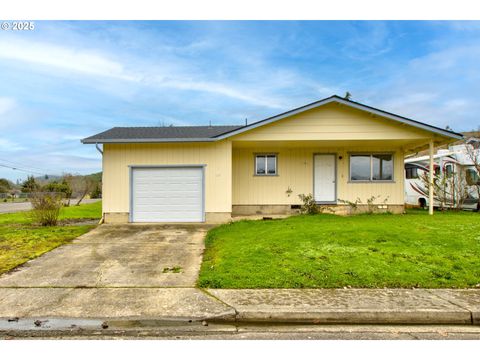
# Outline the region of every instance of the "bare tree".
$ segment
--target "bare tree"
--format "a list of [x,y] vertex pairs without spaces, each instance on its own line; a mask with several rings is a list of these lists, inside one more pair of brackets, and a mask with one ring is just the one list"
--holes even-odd
[[73,186],[74,182],[74,177],[72,174],[66,173],[64,174],[63,175],[63,179],[68,185],[71,190],[69,196],[66,196],[66,202],[65,206],[70,206],[70,204],[71,198],[75,190]]
[[[465,202],[469,195],[465,172],[461,168],[457,168],[457,170],[451,173],[443,172],[434,175],[433,188],[434,197],[435,201],[439,202],[441,209],[449,208],[462,209]],[[424,172],[419,178],[427,189],[429,186],[429,172]]]
[[81,201],[83,200],[86,195],[92,191],[95,185],[95,182],[90,177],[86,176],[83,176],[79,178],[80,187],[81,191],[79,200],[77,201],[76,206],[80,205]]
[[[468,175],[469,178],[465,179],[470,186],[475,186],[477,194],[477,210],[480,210],[480,178],[479,180],[480,172],[480,140],[477,142],[466,140],[465,145],[467,156],[471,161],[476,171],[476,175]],[[480,131],[476,135],[479,140],[480,138]]]

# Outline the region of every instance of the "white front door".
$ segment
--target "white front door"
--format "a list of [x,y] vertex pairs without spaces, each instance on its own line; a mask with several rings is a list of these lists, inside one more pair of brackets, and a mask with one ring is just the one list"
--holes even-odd
[[336,155],[332,154],[319,154],[314,156],[314,200],[321,203],[332,203],[336,202]]

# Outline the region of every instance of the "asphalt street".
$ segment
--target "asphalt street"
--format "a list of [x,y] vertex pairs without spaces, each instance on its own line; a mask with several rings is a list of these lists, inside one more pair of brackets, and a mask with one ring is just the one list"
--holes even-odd
[[122,326],[115,326],[105,329],[89,329],[89,327],[73,329],[69,332],[45,329],[36,331],[9,331],[4,329],[0,333],[0,339],[25,339],[29,338],[46,339],[159,339],[172,340],[176,339],[183,340],[189,339],[196,340],[208,339],[213,340],[361,340],[480,340],[480,326],[384,326],[376,325],[264,325],[238,326],[234,324],[210,324],[206,326],[201,324],[177,325],[134,328],[122,328]]

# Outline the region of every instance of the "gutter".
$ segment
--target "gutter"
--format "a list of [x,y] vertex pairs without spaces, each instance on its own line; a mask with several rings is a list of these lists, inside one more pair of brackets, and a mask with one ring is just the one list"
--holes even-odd
[[137,138],[127,139],[89,139],[87,138],[80,141],[84,144],[113,143],[160,143],[158,142],[165,143],[190,142],[212,142],[217,141],[217,138],[161,138],[141,139]]

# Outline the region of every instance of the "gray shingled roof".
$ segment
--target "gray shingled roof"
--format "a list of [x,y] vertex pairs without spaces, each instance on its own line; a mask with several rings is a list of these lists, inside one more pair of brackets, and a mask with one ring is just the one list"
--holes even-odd
[[115,142],[121,140],[138,141],[143,142],[154,141],[158,141],[162,139],[168,139],[177,141],[188,140],[195,140],[204,141],[211,139],[228,132],[239,129],[244,126],[236,125],[226,126],[180,126],[158,127],[116,127],[84,139],[81,141],[84,143],[92,143]]
[[451,138],[458,139],[462,139],[464,135],[449,130],[443,129],[363,104],[333,95],[333,96],[308,104],[245,126],[202,126],[168,127],[117,127],[87,138],[81,141],[86,144],[105,143],[127,143],[150,142],[182,142],[205,141],[216,141],[271,123],[296,114],[328,104],[334,102],[354,108],[398,122]]

